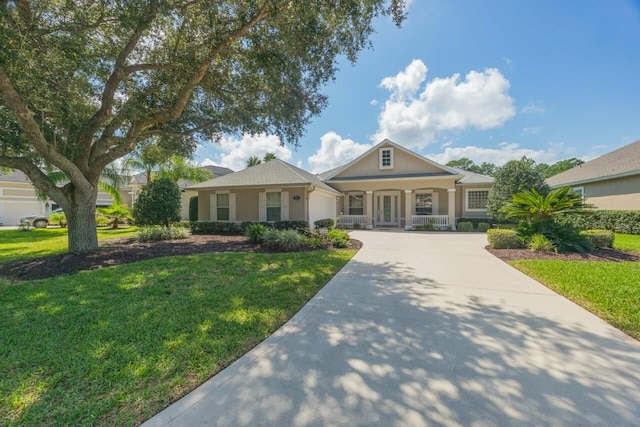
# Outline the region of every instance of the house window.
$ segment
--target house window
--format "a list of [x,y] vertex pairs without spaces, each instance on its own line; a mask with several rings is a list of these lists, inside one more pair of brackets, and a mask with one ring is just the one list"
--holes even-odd
[[428,193],[416,193],[415,196],[416,200],[415,209],[415,215],[432,215],[433,210],[432,199],[432,193]]
[[364,194],[349,194],[349,215],[364,215]]
[[281,192],[266,192],[266,207],[267,221],[281,221]]
[[228,192],[223,194],[216,194],[217,221],[229,221],[229,206],[230,208],[229,200],[229,196]]
[[393,148],[381,148],[379,151],[379,169],[393,169]]
[[585,194],[584,187],[582,186],[580,187],[573,187],[572,190],[575,193],[581,196],[582,202],[584,203],[585,198]]
[[486,206],[488,197],[489,189],[468,189],[466,192],[466,201],[467,211],[486,211]]

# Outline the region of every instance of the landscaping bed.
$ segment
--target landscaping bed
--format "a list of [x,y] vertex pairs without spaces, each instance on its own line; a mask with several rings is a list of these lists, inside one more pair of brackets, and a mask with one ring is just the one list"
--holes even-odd
[[[168,241],[148,242],[138,242],[133,238],[124,238],[103,240],[99,251],[87,254],[60,254],[5,263],[0,265],[0,276],[12,281],[29,280],[46,278],[64,274],[72,274],[79,271],[92,270],[104,267],[129,263],[169,256],[198,254],[216,252],[269,252],[258,244],[252,243],[244,236],[228,235],[192,235],[185,239]],[[347,249],[358,249],[363,245],[358,240],[350,239]],[[330,248],[330,244],[322,248],[302,247],[302,251]]]
[[609,261],[613,262],[640,261],[640,254],[635,252],[625,251],[617,249],[598,249],[588,252],[581,253],[575,252],[558,253],[552,252],[539,252],[526,249],[494,249],[487,245],[486,250],[504,261],[508,261],[530,259],[559,260],[572,261]]

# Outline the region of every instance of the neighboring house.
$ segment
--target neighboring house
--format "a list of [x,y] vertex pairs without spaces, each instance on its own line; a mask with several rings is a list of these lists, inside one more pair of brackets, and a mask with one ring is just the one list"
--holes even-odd
[[388,140],[385,140],[347,164],[319,175],[314,175],[278,159],[188,187],[199,194],[199,221],[249,221],[305,220],[312,224],[317,219],[337,217],[339,222],[347,226],[357,225],[372,227],[408,227],[430,223],[440,227],[454,227],[456,217],[486,217],[486,200],[494,178],[441,165]]
[[596,209],[615,210],[640,210],[640,140],[547,179],[546,181],[553,189],[568,186],[583,195],[584,202],[595,205]]
[[[12,173],[0,175],[0,225],[19,225],[19,218],[32,214],[46,214],[58,207],[52,200],[39,200],[36,195],[34,186],[23,172],[15,170]],[[99,192],[97,200],[97,206],[108,206],[113,203],[111,198],[107,193]]]
[[[143,186],[147,184],[147,179],[144,173],[139,173],[132,176],[129,185],[128,198],[125,199],[130,206],[132,206]],[[189,219],[189,201],[192,196],[196,196],[198,192],[185,189],[193,183],[181,179],[178,183],[179,186],[182,191],[181,196],[181,217],[184,221]],[[218,177],[235,172],[228,168],[218,166],[209,165],[201,167],[207,170],[211,175],[212,179]]]

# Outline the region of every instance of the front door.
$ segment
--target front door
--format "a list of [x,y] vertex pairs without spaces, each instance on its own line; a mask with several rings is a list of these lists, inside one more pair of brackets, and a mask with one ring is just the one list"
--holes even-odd
[[376,192],[376,225],[383,226],[399,226],[398,218],[398,214],[400,199],[400,192]]

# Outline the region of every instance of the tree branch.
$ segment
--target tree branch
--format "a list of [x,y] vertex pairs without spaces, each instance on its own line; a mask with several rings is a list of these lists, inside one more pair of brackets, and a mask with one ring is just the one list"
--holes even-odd
[[0,166],[8,167],[13,169],[17,169],[25,173],[32,183],[46,194],[52,199],[59,203],[62,202],[68,202],[67,194],[47,177],[36,165],[24,158],[4,156],[0,156]]

